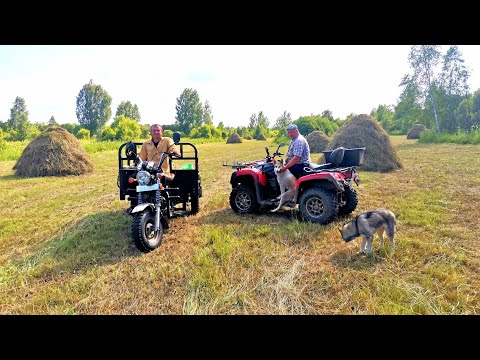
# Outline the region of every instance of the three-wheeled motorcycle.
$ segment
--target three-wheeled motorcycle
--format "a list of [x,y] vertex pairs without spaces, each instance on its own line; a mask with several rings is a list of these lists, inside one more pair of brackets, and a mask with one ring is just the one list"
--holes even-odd
[[[196,214],[199,210],[199,199],[202,195],[202,190],[198,164],[198,151],[194,144],[180,141],[180,134],[174,133],[173,137],[174,143],[161,156],[158,166],[154,166],[153,161],[147,162],[140,159],[137,147],[141,147],[142,143],[129,141],[121,145],[118,150],[118,157],[119,171],[117,184],[119,188],[120,200],[125,200],[127,196],[131,206],[131,214],[133,218],[131,229],[131,236],[137,248],[144,252],[149,252],[161,245],[163,234],[169,227],[170,219],[180,216]],[[172,178],[164,174],[161,167],[164,161],[169,161]],[[175,144],[181,155],[179,157],[169,150]]]

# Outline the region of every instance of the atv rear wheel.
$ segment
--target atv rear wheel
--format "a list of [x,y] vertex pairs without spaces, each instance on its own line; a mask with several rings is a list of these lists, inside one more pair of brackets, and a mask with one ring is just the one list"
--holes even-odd
[[302,214],[304,220],[307,221],[322,224],[326,224],[332,221],[337,216],[338,210],[338,203],[335,194],[328,190],[320,187],[312,187],[304,192],[300,197],[299,206],[300,213]]
[[349,185],[345,186],[345,190],[343,194],[342,195],[342,199],[345,199],[346,202],[344,206],[339,207],[338,214],[341,215],[347,215],[354,211],[356,208],[358,204],[358,197],[356,192],[353,186]]
[[231,191],[230,198],[230,205],[232,209],[236,212],[243,214],[248,214],[257,212],[259,207],[257,202],[255,193],[251,187],[243,184],[240,184]]
[[160,226],[158,231],[154,233],[155,219],[154,214],[147,209],[139,213],[136,213],[133,222],[132,221],[131,234],[135,245],[141,252],[149,252],[155,249],[162,244],[162,240],[163,232],[163,228],[164,227]]

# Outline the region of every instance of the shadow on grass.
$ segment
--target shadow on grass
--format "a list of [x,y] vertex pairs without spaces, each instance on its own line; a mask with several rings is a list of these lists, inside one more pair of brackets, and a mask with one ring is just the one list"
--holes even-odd
[[386,261],[385,253],[384,249],[380,250],[377,249],[372,251],[371,255],[359,254],[352,251],[340,251],[331,256],[330,260],[335,267],[343,268],[347,268],[355,270],[362,270],[374,267],[378,264]]
[[17,180],[24,179],[26,178],[15,175],[2,175],[4,176],[0,176],[0,181],[12,181]]
[[124,258],[142,256],[140,252],[133,245],[130,235],[130,228],[132,217],[125,215],[123,211],[115,211],[92,214],[82,218],[73,226],[42,246],[27,260],[25,265],[33,268],[33,276],[38,277],[47,277],[64,273],[75,273],[79,271],[104,265],[116,263]]
[[269,212],[268,210],[253,214],[240,214],[235,212],[229,208],[225,208],[213,212],[208,215],[203,216],[198,220],[202,224],[213,224],[217,225],[238,224],[252,224],[252,220],[258,224],[259,222],[267,225],[271,223],[286,222],[297,220],[301,222],[301,217],[298,210],[280,210],[279,212],[273,213]]

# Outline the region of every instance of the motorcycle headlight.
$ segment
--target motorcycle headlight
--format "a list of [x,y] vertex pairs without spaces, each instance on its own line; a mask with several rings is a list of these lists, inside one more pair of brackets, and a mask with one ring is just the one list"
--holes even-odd
[[139,185],[148,185],[148,184],[150,180],[150,175],[148,172],[144,171],[139,171],[137,174],[136,178]]

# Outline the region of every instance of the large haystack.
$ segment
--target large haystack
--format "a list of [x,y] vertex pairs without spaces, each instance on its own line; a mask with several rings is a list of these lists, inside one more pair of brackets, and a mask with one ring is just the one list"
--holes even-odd
[[13,169],[16,170],[16,175],[29,177],[50,176],[80,175],[93,171],[93,164],[89,156],[75,136],[71,134],[64,129],[59,127],[51,127],[44,131],[30,142],[24,150]]
[[232,133],[228,138],[226,142],[227,144],[236,143],[242,143],[242,139],[238,133]]
[[314,131],[312,132],[306,136],[306,139],[309,145],[310,151],[312,153],[318,153],[325,150],[328,150],[328,145],[330,141],[330,140],[323,132],[319,131]]
[[332,141],[329,145],[329,149],[332,150],[338,147],[342,146],[346,148],[354,148],[365,147],[364,162],[360,169],[368,171],[375,171],[386,172],[395,170],[399,168],[404,167],[393,146],[388,135],[378,122],[374,120],[371,116],[361,114],[348,121],[337,130],[333,137]]
[[407,139],[420,139],[420,133],[425,130],[427,130],[426,126],[425,126],[422,124],[415,124],[409,131],[407,135]]
[[256,139],[256,140],[260,140],[262,141],[267,140],[265,136],[261,133],[259,133],[259,134]]

